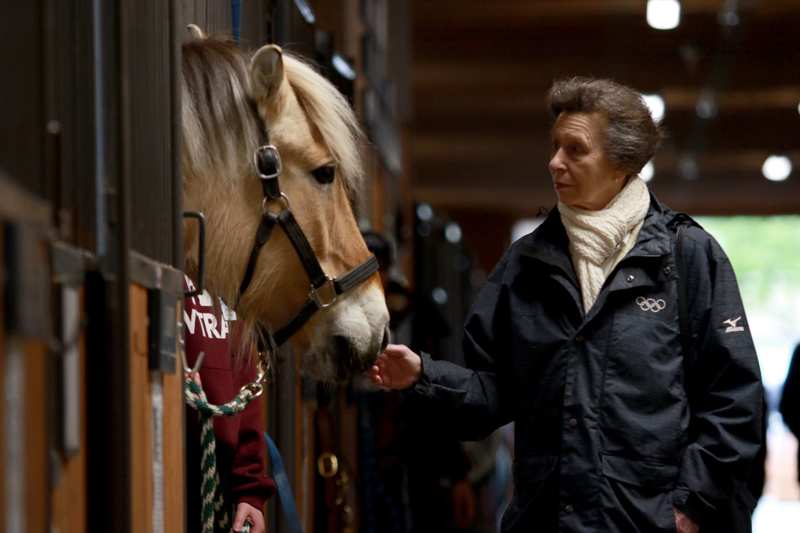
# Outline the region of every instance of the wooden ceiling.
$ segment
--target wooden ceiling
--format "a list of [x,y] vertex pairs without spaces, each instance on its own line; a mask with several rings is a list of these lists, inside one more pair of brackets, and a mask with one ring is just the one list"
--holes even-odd
[[[655,175],[650,186],[662,200],[677,209],[706,214],[763,213],[800,213],[800,0],[684,0],[680,27],[665,32],[647,26],[644,0],[416,0],[412,3],[413,35],[413,120],[410,133],[411,168],[416,198],[442,208],[502,211],[527,216],[555,202],[546,166],[549,158],[549,120],[543,99],[553,79],[577,75],[609,77],[648,93],[659,93],[666,101],[664,124],[669,136],[654,161]],[[769,182],[762,176],[761,167],[766,157],[772,153],[790,155],[796,168],[785,182]],[[709,119],[697,115],[698,101],[706,99],[716,110]]]

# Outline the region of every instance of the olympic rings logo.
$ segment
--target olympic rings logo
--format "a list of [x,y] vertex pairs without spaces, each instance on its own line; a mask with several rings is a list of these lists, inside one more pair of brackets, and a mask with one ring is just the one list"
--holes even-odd
[[661,299],[646,298],[642,296],[638,296],[635,301],[642,311],[649,311],[655,313],[662,311],[666,306],[665,300]]

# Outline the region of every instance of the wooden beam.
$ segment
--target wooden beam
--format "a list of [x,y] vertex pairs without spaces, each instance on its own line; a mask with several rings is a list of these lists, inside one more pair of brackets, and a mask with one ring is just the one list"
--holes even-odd
[[[531,128],[527,130],[510,127],[504,132],[496,130],[455,131],[432,133],[421,132],[414,138],[411,149],[416,170],[429,164],[453,170],[459,168],[479,168],[483,164],[493,164],[503,167],[507,163],[522,168],[547,165],[551,153],[548,127]],[[671,136],[656,156],[657,161],[672,154],[680,155],[685,152],[698,152],[703,163],[709,160],[732,161],[731,165],[746,164],[750,167],[758,169],[766,156],[775,153],[797,154],[800,149],[800,139],[787,135],[791,121],[759,122],[732,119],[710,121],[700,137],[695,140],[690,124],[678,125],[673,122],[667,125]]]
[[[647,59],[626,57],[624,51],[600,56],[596,62],[584,55],[560,55],[552,59],[531,56],[526,60],[505,59],[495,60],[486,58],[442,60],[415,63],[412,73],[413,79],[412,91],[416,102],[430,101],[432,97],[465,98],[476,101],[514,96],[524,98],[526,94],[544,94],[555,79],[582,76],[610,78],[644,92],[660,92],[671,84],[677,83],[695,90],[708,86],[712,81],[709,74],[714,67],[712,59],[701,59],[694,68],[690,68],[673,51],[661,57],[654,54],[652,64],[646,66]],[[722,86],[716,85],[721,90],[745,90],[759,91],[768,88],[800,86],[800,72],[785,66],[800,63],[800,47],[782,54],[754,54],[735,57]]]
[[[800,180],[796,179],[778,183],[768,182],[764,179],[744,181],[718,179],[710,183],[703,179],[693,181],[660,179],[651,183],[651,188],[659,199],[674,209],[695,214],[734,215],[750,214],[755,215],[800,214]],[[415,187],[415,197],[417,201],[426,202],[439,209],[478,209],[488,212],[499,212],[523,218],[537,216],[543,208],[550,209],[555,203],[555,196],[549,184],[535,183],[531,180],[528,184],[512,187],[499,188],[490,184],[453,187],[444,187],[436,185]]]
[[[508,29],[544,22],[563,24],[586,19],[621,17],[637,18],[645,22],[646,2],[642,0],[566,0],[494,0],[490,4],[479,0],[468,1],[462,0],[414,0],[413,7],[415,25],[420,28],[433,31],[448,26],[453,28],[481,26],[490,28],[499,27]],[[798,6],[793,0],[763,0],[749,3],[739,9],[740,16],[747,16],[755,18],[767,18],[796,13]],[[695,16],[716,17],[725,4],[724,0],[682,0],[682,24]]]
[[[484,114],[417,125],[411,141],[411,152],[415,162],[430,159],[442,159],[450,161],[507,158],[518,159],[523,153],[528,161],[535,156],[549,159],[551,119],[547,116],[520,113],[519,116],[509,117],[501,115]],[[800,137],[794,134],[800,127],[800,117],[794,109],[764,110],[755,109],[746,112],[722,114],[709,120],[701,120],[692,112],[669,112],[663,122],[667,136],[660,152],[673,151],[723,152],[736,151],[788,152],[800,149]]]
[[[467,93],[452,94],[446,99],[433,98],[431,94],[420,92],[415,107],[414,128],[443,130],[452,124],[456,127],[476,126],[485,120],[501,123],[506,127],[515,122],[524,123],[549,120],[543,92],[532,93],[515,86],[508,86],[502,95],[491,96],[485,93],[479,98]],[[787,111],[799,121],[798,108],[800,101],[800,84],[791,86],[770,86],[748,90],[724,90],[714,93],[719,115],[734,113],[759,113],[765,110]],[[694,113],[697,103],[703,94],[702,88],[687,86],[666,86],[658,92],[665,102],[666,111],[669,116],[676,111]]]
[[800,72],[784,65],[800,63],[800,47],[794,46],[788,39],[800,24],[800,7],[795,12],[769,18],[743,19],[742,24],[732,29],[720,27],[715,15],[689,17],[673,32],[661,32],[650,29],[641,17],[622,16],[599,20],[592,17],[583,17],[568,21],[532,23],[520,28],[499,27],[492,29],[479,24],[467,31],[444,24],[428,35],[416,32],[414,38],[414,89],[446,86],[456,95],[460,90],[478,86],[491,97],[498,92],[489,89],[493,84],[502,88],[522,87],[529,90],[548,87],[553,78],[574,75],[610,76],[644,91],[657,91],[666,83],[678,83],[702,86],[712,84],[734,87],[760,88],[766,85],[798,85]]

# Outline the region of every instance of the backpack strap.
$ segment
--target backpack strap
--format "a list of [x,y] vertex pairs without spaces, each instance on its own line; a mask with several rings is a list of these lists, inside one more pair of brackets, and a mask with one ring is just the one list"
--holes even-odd
[[676,226],[675,261],[678,275],[677,284],[680,337],[684,358],[694,362],[695,356],[694,345],[691,333],[691,329],[689,317],[689,310],[687,281],[687,267],[683,251],[685,238],[684,232],[687,226],[682,224]]

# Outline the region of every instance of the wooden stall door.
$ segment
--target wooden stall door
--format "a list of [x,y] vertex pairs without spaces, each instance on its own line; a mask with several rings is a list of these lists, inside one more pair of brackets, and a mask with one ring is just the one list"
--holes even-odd
[[0,392],[3,402],[0,431],[0,472],[1,498],[0,529],[9,533],[20,531],[39,533],[48,531],[49,495],[48,447],[50,436],[48,421],[50,315],[48,291],[49,273],[47,246],[49,211],[45,203],[23,191],[0,174],[0,289],[3,307],[0,323]]
[[132,446],[131,461],[132,482],[131,493],[132,522],[131,532],[161,531],[166,532],[181,532],[185,530],[184,501],[184,432],[182,379],[179,371],[168,373],[150,369],[150,357],[148,343],[148,289],[137,284],[131,284],[129,293],[130,311],[130,415]]
[[[78,398],[78,417],[77,421],[78,446],[77,450],[66,452],[62,449],[60,455],[59,473],[54,482],[52,493],[51,529],[55,532],[64,533],[78,533],[87,531],[86,515],[87,509],[87,483],[86,474],[87,470],[86,395],[86,341],[84,332],[83,327],[77,340]],[[84,303],[84,293],[82,288],[79,296],[81,315],[83,317]],[[55,408],[61,408],[60,401],[55,401]]]

